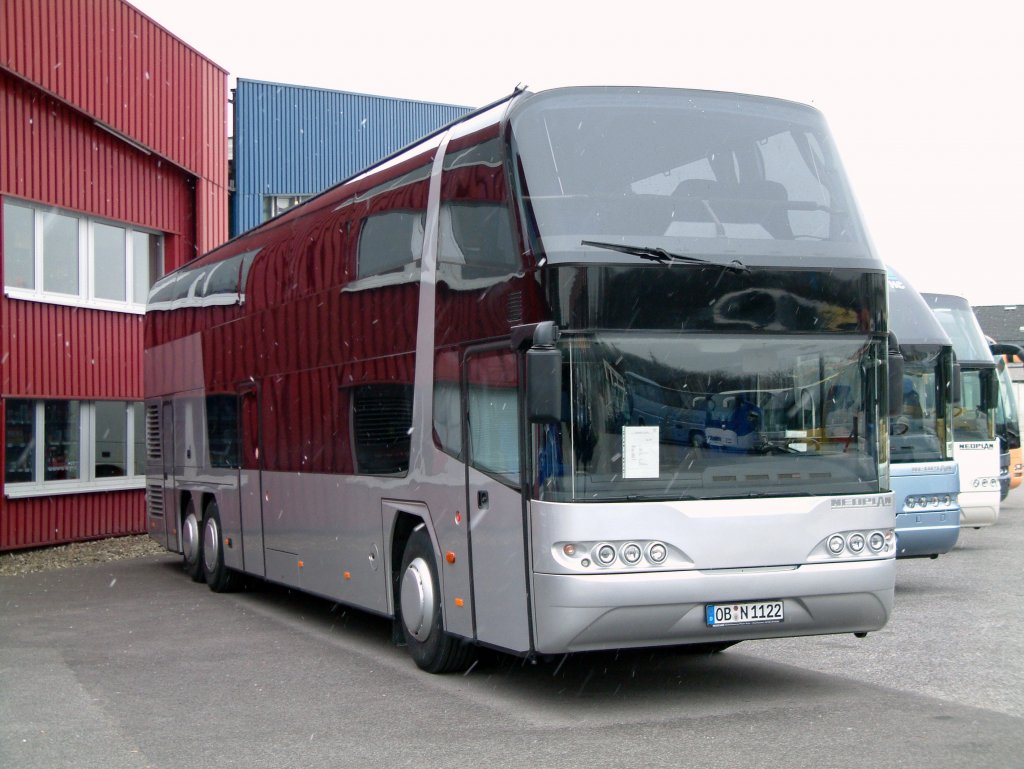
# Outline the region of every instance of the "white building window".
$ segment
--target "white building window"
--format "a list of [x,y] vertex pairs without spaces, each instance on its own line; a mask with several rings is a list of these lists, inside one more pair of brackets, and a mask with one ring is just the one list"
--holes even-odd
[[116,223],[103,221],[68,212],[40,207],[7,199],[3,203],[4,257],[5,290],[8,297],[126,312],[144,312],[149,288],[163,273],[163,238],[158,234]]
[[267,221],[283,213],[302,202],[310,198],[310,195],[268,195],[263,197],[263,221]]
[[8,399],[6,403],[5,441],[6,445],[5,493],[9,498],[144,487],[145,434],[142,402]]

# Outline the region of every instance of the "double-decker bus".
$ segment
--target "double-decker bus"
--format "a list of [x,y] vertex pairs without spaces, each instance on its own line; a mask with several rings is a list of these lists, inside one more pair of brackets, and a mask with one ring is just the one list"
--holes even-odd
[[[219,592],[243,572],[395,619],[395,630],[420,668],[437,673],[460,668],[476,644],[528,656],[627,647],[696,645],[713,651],[745,639],[879,630],[893,604],[896,548],[887,420],[891,389],[899,400],[900,360],[889,348],[885,269],[871,249],[823,118],[814,108],[768,98],[686,90],[600,87],[520,93],[477,111],[163,278],[153,288],[146,318],[146,402],[148,425],[148,522],[152,536],[181,554],[186,572]],[[716,451],[664,424],[631,421],[630,371],[689,405],[718,393],[770,391],[777,400],[770,431],[743,451]]]
[[960,477],[961,525],[977,528],[994,524],[998,519],[1000,507],[1000,448],[995,429],[999,390],[996,366],[980,326],[967,300],[963,297],[945,294],[923,293],[923,297],[952,341],[960,372],[960,399],[954,409],[954,457],[957,461]]
[[960,512],[958,497],[960,482],[957,464],[953,458],[953,420],[959,371],[955,368],[952,342],[920,295],[907,280],[889,266],[889,301],[890,325],[898,341],[904,364],[902,411],[890,418],[891,481],[896,507],[897,558],[934,557],[949,552],[955,545],[959,536]]

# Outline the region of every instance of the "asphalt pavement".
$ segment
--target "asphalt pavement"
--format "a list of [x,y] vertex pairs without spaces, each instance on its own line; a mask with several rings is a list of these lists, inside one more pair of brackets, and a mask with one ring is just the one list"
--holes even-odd
[[957,550],[936,560],[899,561],[895,614],[886,628],[863,639],[841,636],[746,642],[713,657],[666,650],[578,655],[537,663],[487,652],[466,675],[433,676],[420,672],[391,640],[388,620],[274,586],[220,596],[186,578],[174,554],[0,579],[0,768],[100,767],[107,769],[154,767],[677,767],[1024,767],[1024,599],[1019,556],[1024,546],[1024,488],[1012,492],[996,527],[963,531]]

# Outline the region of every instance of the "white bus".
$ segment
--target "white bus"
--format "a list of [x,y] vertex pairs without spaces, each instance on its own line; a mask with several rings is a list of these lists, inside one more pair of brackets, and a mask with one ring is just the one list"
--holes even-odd
[[[146,318],[146,402],[148,425],[148,519],[151,536],[182,555],[186,572],[219,592],[242,572],[391,617],[418,666],[436,673],[460,668],[476,644],[528,656],[625,647],[691,645],[716,650],[745,639],[879,630],[893,605],[896,552],[886,424],[890,372],[885,269],[870,247],[823,119],[813,108],[773,99],[720,93],[640,88],[580,88],[514,95],[478,111],[165,277],[153,289]],[[775,437],[743,451],[714,451],[664,425],[630,420],[629,371],[674,392],[768,391],[790,398]],[[826,429],[841,382],[844,429],[838,437]]]
[[999,403],[999,384],[995,361],[977,319],[965,298],[953,295],[925,293],[923,297],[952,341],[960,372],[960,402],[955,405],[953,418],[954,456],[959,468],[960,490],[961,526],[979,528],[997,523],[1000,510],[1000,447],[996,431],[996,416]]

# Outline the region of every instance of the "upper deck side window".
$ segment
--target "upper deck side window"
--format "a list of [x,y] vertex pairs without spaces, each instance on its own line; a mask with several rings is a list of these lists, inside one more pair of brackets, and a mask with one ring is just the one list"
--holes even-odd
[[431,165],[427,162],[412,170],[376,186],[346,202],[343,207],[352,206],[352,213],[359,217],[356,277],[360,279],[395,273],[417,273],[422,254],[425,218]]
[[154,284],[149,297],[148,311],[177,309],[183,307],[197,307],[240,304],[245,301],[245,287],[248,275],[259,248],[232,256],[217,262],[206,263],[176,271]]
[[440,272],[448,282],[455,282],[507,275],[520,270],[520,258],[507,199],[504,159],[500,138],[492,139],[446,155],[441,190],[441,208],[439,216],[438,259]]

